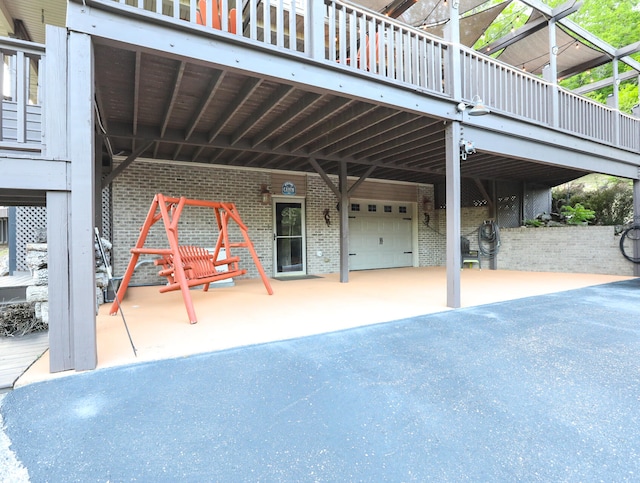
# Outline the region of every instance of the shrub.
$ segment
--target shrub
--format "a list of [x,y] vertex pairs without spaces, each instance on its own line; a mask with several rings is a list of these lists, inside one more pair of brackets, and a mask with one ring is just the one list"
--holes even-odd
[[594,211],[594,217],[588,221],[592,224],[605,225],[623,225],[629,222],[633,216],[633,195],[630,181],[612,177],[608,177],[598,182],[596,186],[587,187],[584,183],[571,183],[555,189],[552,192],[556,212],[562,213],[565,206],[574,207],[579,203],[583,208]]

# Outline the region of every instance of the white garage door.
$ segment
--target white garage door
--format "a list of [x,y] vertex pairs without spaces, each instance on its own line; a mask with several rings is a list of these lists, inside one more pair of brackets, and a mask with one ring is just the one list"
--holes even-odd
[[412,224],[411,208],[408,204],[376,202],[366,202],[362,203],[351,203],[349,218],[349,270],[358,270],[413,266],[412,235]]

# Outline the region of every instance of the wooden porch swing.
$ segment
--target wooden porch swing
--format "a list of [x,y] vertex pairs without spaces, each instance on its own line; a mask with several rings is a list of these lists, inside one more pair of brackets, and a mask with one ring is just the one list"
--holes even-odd
[[[239,267],[240,258],[231,254],[231,249],[241,247],[248,248],[268,293],[272,295],[273,291],[248,234],[248,228],[242,221],[234,204],[172,197],[156,193],[135,246],[131,251],[132,255],[109,313],[114,316],[118,310],[118,305],[123,299],[139,258],[141,254],[160,255],[153,263],[162,267],[158,274],[167,278],[168,283],[158,290],[163,293],[180,289],[191,324],[196,324],[197,320],[190,293],[190,287],[202,285],[205,292],[211,283],[245,274],[246,270]],[[219,231],[213,254],[204,248],[190,245],[180,245],[178,238],[178,222],[185,206],[213,208]],[[170,248],[144,248],[146,238],[152,226],[161,219],[163,220]],[[228,228],[230,219],[237,224],[244,238],[243,242],[230,242]],[[224,259],[218,259],[224,249]]]

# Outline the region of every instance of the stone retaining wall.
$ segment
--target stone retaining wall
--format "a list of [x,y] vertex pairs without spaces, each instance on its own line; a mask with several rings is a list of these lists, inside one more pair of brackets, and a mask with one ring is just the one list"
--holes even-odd
[[[36,319],[48,325],[48,312],[49,308],[48,299],[48,252],[46,243],[27,243],[26,248],[25,263],[32,274],[32,284],[26,288],[26,302],[34,304]],[[106,273],[106,269],[102,261],[100,253],[96,244],[95,250],[96,266],[96,314],[99,306],[104,303],[104,293],[108,284],[108,278]],[[108,241],[103,239],[103,245],[108,257],[111,245]]]

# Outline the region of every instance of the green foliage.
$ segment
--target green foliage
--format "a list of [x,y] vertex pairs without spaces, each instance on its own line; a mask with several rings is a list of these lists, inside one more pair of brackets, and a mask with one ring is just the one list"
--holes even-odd
[[538,219],[527,219],[529,220],[525,220],[525,226],[532,227],[539,227],[544,226],[544,222]]
[[588,221],[595,219],[595,212],[592,210],[586,208],[579,203],[576,203],[574,206],[566,205],[562,207],[561,212],[565,217],[567,224],[576,225],[583,225],[588,223]]
[[595,217],[589,220],[592,224],[605,225],[622,225],[628,222],[633,217],[633,198],[632,185],[630,181],[612,177],[601,178],[596,184],[588,185],[581,183],[572,183],[556,188],[552,191],[554,204],[562,214],[565,207],[574,207],[578,204],[586,209],[593,210]]
[[[640,8],[638,0],[582,0],[582,7],[569,17],[578,25],[616,48],[621,48],[634,43],[640,40]],[[519,2],[511,2],[503,11],[473,47],[479,49],[508,34],[512,30],[524,25],[528,19],[531,9]],[[596,81],[612,77],[613,73],[612,63],[610,62],[561,81],[560,85],[569,91]],[[638,104],[639,94],[637,77],[621,84],[619,92],[619,108],[621,112],[630,113],[633,107]],[[596,101],[604,104],[614,89],[610,86],[585,95]],[[542,0],[547,5],[554,8],[566,3],[566,0]],[[632,69],[622,61],[618,65],[620,74]],[[482,9],[499,2],[499,0],[492,0],[478,8]],[[632,55],[635,60],[640,61],[640,52]],[[493,52],[494,57],[500,52]]]

